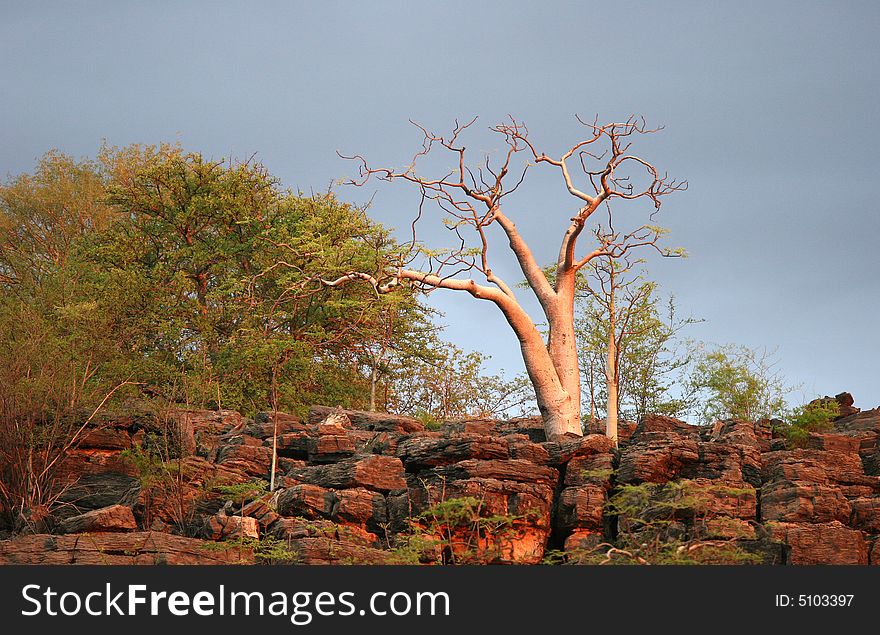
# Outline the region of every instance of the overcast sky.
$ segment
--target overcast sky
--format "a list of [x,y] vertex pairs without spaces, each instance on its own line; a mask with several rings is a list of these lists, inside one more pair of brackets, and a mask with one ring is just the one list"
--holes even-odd
[[[804,382],[804,397],[850,390],[862,409],[880,405],[878,316],[880,312],[880,218],[877,207],[880,83],[878,79],[880,3],[872,2],[465,2],[11,2],[0,0],[0,172],[4,177],[32,170],[38,157],[53,147],[76,156],[94,156],[103,138],[113,145],[175,141],[214,158],[256,156],[289,187],[318,191],[354,171],[335,151],[362,153],[377,164],[404,165],[421,140],[408,118],[442,132],[457,118],[480,117],[468,147],[478,154],[501,148],[486,130],[509,113],[526,122],[539,151],[558,155],[584,134],[572,115],[615,121],[636,112],[666,129],[632,148],[672,175],[689,180],[690,190],[666,198],[658,222],[672,230],[668,244],[686,247],[690,258],[653,263],[650,270],[665,292],[674,293],[683,312],[706,319],[688,334],[702,340],[778,349],[779,367],[792,382]],[[561,191],[558,176],[539,168],[506,206],[544,262],[551,262],[576,202]],[[440,291],[430,301],[446,313],[447,336],[461,346],[493,355],[493,365],[516,372],[523,369],[515,339],[494,307]],[[373,215],[390,226],[407,229],[417,200],[408,189],[372,184],[363,190],[336,188],[341,198],[361,202],[374,195]],[[423,237],[442,247],[447,232],[426,225]],[[499,251],[496,268],[516,283],[516,272]]]

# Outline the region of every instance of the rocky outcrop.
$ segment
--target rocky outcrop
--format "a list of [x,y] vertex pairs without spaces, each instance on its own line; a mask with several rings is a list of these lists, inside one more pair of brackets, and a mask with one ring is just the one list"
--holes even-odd
[[132,531],[137,529],[136,521],[131,508],[127,506],[119,504],[91,511],[76,516],[68,517],[60,523],[59,532],[68,534],[79,533],[126,531]]
[[[844,392],[836,397],[841,414],[828,432],[812,433],[798,449],[773,436],[769,422],[724,421],[702,428],[669,417],[653,416],[623,427],[619,449],[601,434],[546,442],[540,419],[464,420],[427,430],[417,419],[315,406],[304,420],[291,415],[259,414],[251,421],[234,412],[182,411],[160,418],[148,413],[109,418],[93,427],[63,463],[64,504],[53,535],[20,536],[0,542],[0,563],[92,563],[96,564],[297,562],[311,564],[392,563],[539,563],[549,558],[583,562],[583,554],[606,553],[612,547],[627,553],[626,539],[635,545],[673,541],[687,549],[734,549],[752,556],[749,560],[775,564],[880,564],[880,410],[858,411]],[[272,441],[277,433],[276,492],[265,491],[272,463]]]
[[95,533],[64,535],[53,535],[39,534],[20,537],[13,540],[0,541],[0,563],[13,564],[43,564],[52,565],[75,564],[107,565],[170,564],[190,565],[195,564],[250,564],[254,562],[252,551],[248,548],[157,532],[135,532],[131,533]]

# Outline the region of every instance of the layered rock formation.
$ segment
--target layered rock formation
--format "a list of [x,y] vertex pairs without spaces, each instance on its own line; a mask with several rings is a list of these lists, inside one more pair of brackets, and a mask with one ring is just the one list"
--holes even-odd
[[[413,418],[313,407],[306,422],[292,416],[263,414],[250,421],[233,412],[180,411],[159,426],[147,416],[112,417],[90,431],[64,464],[67,505],[52,534],[20,536],[0,541],[0,563],[240,563],[292,561],[309,564],[380,563],[537,563],[548,560],[597,562],[593,555],[626,550],[626,542],[675,541],[679,552],[723,545],[767,564],[880,564],[880,410],[857,412],[849,401],[846,413],[829,432],[811,434],[803,448],[789,448],[783,439],[773,438],[769,424],[728,421],[701,428],[668,417],[648,416],[637,426],[621,426],[626,434],[618,450],[600,433],[548,443],[539,419],[460,421],[430,431]],[[269,478],[274,438],[278,442],[277,491],[263,492],[254,480]],[[146,457],[165,456],[164,464]]]

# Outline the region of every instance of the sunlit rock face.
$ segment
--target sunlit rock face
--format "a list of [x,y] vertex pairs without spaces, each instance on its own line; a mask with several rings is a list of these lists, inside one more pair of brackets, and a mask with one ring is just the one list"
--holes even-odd
[[[458,564],[535,564],[543,562],[616,562],[623,556],[637,562],[651,558],[627,544],[679,544],[678,555],[732,545],[747,561],[774,564],[880,564],[880,410],[855,410],[850,396],[838,395],[842,415],[827,432],[813,433],[795,449],[774,436],[767,422],[724,421],[700,428],[669,417],[649,416],[636,424],[622,423],[619,449],[600,433],[601,422],[592,423],[584,437],[547,442],[537,417],[498,421],[479,419],[449,422],[430,430],[413,418],[314,406],[306,420],[291,415],[263,413],[251,420],[231,411],[179,410],[159,422],[145,413],[109,417],[89,427],[81,442],[70,450],[59,472],[64,492],[47,534],[5,536],[0,542],[0,563],[218,564],[292,561],[307,564],[387,563]],[[274,443],[277,450],[275,492],[267,491]]]

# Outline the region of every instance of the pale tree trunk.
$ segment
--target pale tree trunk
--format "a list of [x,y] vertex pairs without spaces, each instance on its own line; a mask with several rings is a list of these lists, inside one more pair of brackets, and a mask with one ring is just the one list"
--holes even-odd
[[619,358],[617,344],[617,334],[616,312],[614,293],[614,280],[612,273],[609,303],[609,331],[606,370],[605,369],[607,392],[606,436],[612,440],[613,446],[618,447],[619,389]]
[[554,330],[551,322],[551,343],[547,346],[532,321],[519,305],[515,305],[515,310],[501,308],[518,337],[526,369],[535,391],[536,399],[545,427],[546,437],[550,440],[569,435],[582,436],[580,404],[580,380],[573,328],[573,312],[569,338],[553,337],[553,333],[565,335],[568,331],[561,322],[555,321],[558,327]]
[[[471,226],[482,246],[476,258],[463,245],[435,263],[431,271],[409,270],[400,265],[413,259],[401,258],[380,277],[364,272],[350,272],[334,280],[320,280],[326,286],[337,286],[357,279],[369,281],[378,293],[386,293],[406,283],[422,290],[441,288],[466,292],[475,298],[491,301],[499,307],[519,339],[526,369],[533,384],[549,440],[568,434],[582,436],[580,379],[574,332],[574,292],[577,272],[596,257],[622,258],[634,247],[655,246],[662,232],[648,225],[624,235],[597,230],[598,245],[582,257],[575,256],[578,238],[593,213],[612,198],[630,200],[646,198],[652,201],[656,210],[660,205],[660,197],[686,188],[686,183],[669,179],[648,162],[628,152],[630,136],[655,132],[647,127],[643,119],[633,117],[625,121],[599,125],[578,120],[587,127],[587,135],[556,159],[538,151],[529,139],[527,127],[513,118],[491,129],[503,137],[507,150],[493,171],[486,160],[486,172],[495,178],[477,184],[465,160],[466,149],[458,139],[477,120],[456,124],[450,135],[438,135],[415,123],[424,135],[423,147],[404,170],[385,167],[372,168],[360,154],[345,158],[358,162],[359,176],[348,183],[362,187],[373,177],[387,181],[402,180],[419,186],[423,202],[434,199],[443,210],[460,220],[454,227]],[[555,285],[551,284],[514,222],[501,211],[501,199],[519,187],[505,188],[503,180],[511,174],[513,156],[524,151],[532,164],[546,164],[559,170],[568,193],[580,201],[581,207],[571,218],[560,247]],[[491,268],[488,257],[490,240],[485,229],[496,222],[505,232],[509,247],[545,314],[550,333],[547,344],[517,300],[514,291]],[[416,162],[433,148],[443,148],[456,158],[458,167],[440,178],[424,178],[416,172]],[[623,163],[646,170],[649,178],[642,189],[614,175]],[[576,156],[580,161],[581,171],[595,193],[589,194],[574,181],[567,162]],[[487,285],[441,273],[462,265],[461,271],[478,271],[485,276]],[[413,236],[409,257],[417,251],[415,228],[423,210],[420,203],[418,215],[412,224]],[[592,171],[583,163],[584,154],[601,163]],[[593,153],[593,144],[610,145],[606,152]]]
[[548,318],[550,326],[548,345],[550,357],[562,388],[569,397],[570,402],[566,407],[575,413],[578,420],[576,430],[568,430],[582,435],[580,416],[581,410],[581,381],[574,323],[574,292],[576,272],[572,272],[560,281]]
[[612,441],[616,448],[618,444],[619,395],[618,379],[616,373],[612,366],[613,361],[617,354],[615,340],[613,335],[609,338],[608,361],[608,370],[606,370],[607,398],[608,396],[606,426],[606,434]]
[[275,491],[275,478],[277,466],[277,459],[278,455],[277,451],[278,429],[278,408],[277,367],[272,370],[272,397],[273,436],[270,479],[270,492]]
[[374,363],[371,369],[370,382],[370,392],[369,411],[376,412],[377,408],[376,400],[378,373],[378,363],[374,361]]

